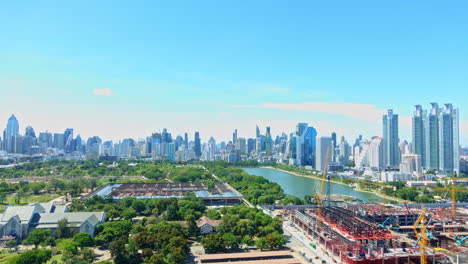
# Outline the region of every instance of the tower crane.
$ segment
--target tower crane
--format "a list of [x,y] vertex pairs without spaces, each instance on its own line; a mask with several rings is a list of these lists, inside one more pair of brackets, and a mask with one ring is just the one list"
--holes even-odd
[[[316,200],[318,207],[318,215],[322,216],[323,212],[323,200],[321,196],[323,195],[324,191],[325,184],[325,180],[327,180],[329,184],[330,179],[327,175],[328,168],[328,164],[330,152],[330,147],[327,148],[326,157],[324,163],[323,173],[322,178],[320,189],[320,193],[318,193],[314,188],[314,199]],[[330,199],[329,195],[329,191],[328,189],[327,197],[328,201],[327,200],[327,205],[328,207],[330,202],[329,199]],[[322,222],[317,221],[317,223],[320,227],[321,223]]]
[[414,224],[413,227],[417,240],[415,244],[415,247],[419,245],[420,246],[421,260],[420,264],[428,264],[427,251],[428,236],[427,231],[427,226],[429,223],[428,218],[427,220],[426,213],[427,211],[424,207],[420,215]]
[[451,179],[452,183],[451,184],[451,188],[431,188],[434,190],[444,191],[448,191],[451,192],[451,208],[452,220],[455,220],[456,216],[456,192],[468,192],[468,189],[456,189],[455,186],[455,180],[460,179],[462,178],[456,178],[452,177]]

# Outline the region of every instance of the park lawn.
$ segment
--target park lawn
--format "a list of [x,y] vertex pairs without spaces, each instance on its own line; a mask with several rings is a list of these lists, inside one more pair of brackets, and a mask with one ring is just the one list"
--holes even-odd
[[63,262],[62,258],[62,254],[58,254],[53,256],[52,257],[52,258],[47,261],[46,264],[62,264]]
[[7,196],[4,202],[0,204],[0,212],[4,211],[7,205],[13,205],[17,206],[26,205],[30,203],[37,203],[35,202],[43,203],[48,202],[60,196],[59,194],[51,194],[45,193],[47,194],[32,195],[28,195],[24,197],[21,198],[21,203],[17,204],[15,200],[15,196]]
[[19,254],[15,252],[11,253],[6,251],[1,251],[0,254],[0,264],[5,264],[9,263],[10,260],[15,257],[19,255]]

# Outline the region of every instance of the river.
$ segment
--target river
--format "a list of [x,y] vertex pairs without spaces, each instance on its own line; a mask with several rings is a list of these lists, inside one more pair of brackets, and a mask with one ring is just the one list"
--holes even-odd
[[[269,180],[269,181],[278,183],[282,188],[286,194],[298,197],[302,199],[307,194],[312,195],[315,188],[319,192],[321,181],[313,178],[303,177],[277,170],[265,168],[241,168],[249,174],[261,176]],[[331,183],[331,194],[337,194],[353,196],[364,202],[375,201],[382,201],[382,198],[372,193],[361,192],[357,191],[351,187],[341,184]]]

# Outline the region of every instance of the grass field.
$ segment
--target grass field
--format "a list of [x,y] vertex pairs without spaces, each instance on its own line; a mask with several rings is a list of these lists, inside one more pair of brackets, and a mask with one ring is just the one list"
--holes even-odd
[[10,196],[6,197],[6,200],[1,204],[0,205],[0,211],[2,211],[3,212],[7,205],[12,205],[17,206],[26,205],[29,203],[33,203],[37,202],[44,203],[59,197],[61,195],[55,194],[41,194],[37,195],[29,195],[21,198],[21,203],[17,204],[15,200],[16,196]]
[[16,256],[20,255],[17,253],[10,253],[6,251],[1,251],[0,254],[0,264],[5,264],[9,263],[10,260]]

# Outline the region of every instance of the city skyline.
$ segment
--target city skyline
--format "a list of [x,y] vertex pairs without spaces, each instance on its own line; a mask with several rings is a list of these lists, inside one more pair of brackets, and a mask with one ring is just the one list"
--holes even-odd
[[[0,115],[0,130],[4,130],[7,126],[8,118],[13,115],[19,120],[19,130],[20,134],[24,134],[27,127],[32,127],[37,134],[41,132],[60,133],[71,127],[75,130],[75,136],[79,135],[84,139],[98,136],[105,140],[111,140],[116,142],[124,140],[126,138],[139,139],[143,139],[154,133],[160,133],[165,129],[169,129],[174,136],[184,136],[185,132],[189,134],[189,138],[193,141],[194,133],[199,132],[203,142],[208,142],[209,138],[213,137],[219,142],[223,141],[227,142],[232,141],[233,135],[233,131],[237,131],[237,136],[241,138],[256,138],[256,133],[255,128],[260,127],[262,136],[265,134],[267,127],[273,127],[272,136],[284,134],[294,133],[297,123],[306,123],[308,122],[296,121],[280,122],[276,121],[270,122],[265,121],[257,123],[251,128],[247,130],[245,124],[240,125],[243,129],[236,127],[223,127],[222,134],[215,130],[211,130],[201,127],[174,128],[166,126],[162,126],[154,130],[146,129],[142,131],[137,131],[132,135],[124,135],[121,137],[114,137],[103,134],[95,133],[91,130],[84,129],[84,131],[91,131],[87,133],[83,132],[79,127],[71,125],[56,129],[47,129],[45,124],[33,125],[24,123],[18,114],[11,114],[5,117],[3,123]],[[342,133],[340,129],[332,130],[332,127],[326,126],[323,129],[312,122],[308,124],[314,127],[317,131],[317,137],[330,136],[333,132],[337,133],[339,137],[344,136],[347,140],[352,140],[362,134],[364,138],[383,137],[382,116],[389,110],[384,110],[378,118],[375,130],[376,134],[372,134],[365,130],[349,135]],[[398,125],[399,141],[401,142],[405,140],[409,142],[413,142],[413,125],[412,116],[400,115],[397,113],[399,117]],[[466,129],[461,119],[460,122],[460,146],[468,146],[468,134],[463,134]],[[423,108],[429,110],[429,105],[422,105]],[[280,124],[276,127],[270,124]],[[52,127],[61,127],[59,125]]]
[[[381,3],[366,1],[357,6],[344,0],[338,10],[334,4],[299,1],[292,5],[273,1],[237,5],[215,1],[187,3],[182,10],[176,3],[143,2],[137,8],[132,4],[113,5],[106,1],[92,2],[80,1],[80,3],[1,3],[0,15],[1,32],[6,41],[0,42],[0,91],[4,99],[0,105],[0,127],[4,127],[7,117],[15,112],[24,125],[31,125],[37,130],[61,131],[72,126],[85,137],[103,135],[114,140],[129,137],[139,138],[165,127],[170,128],[176,133],[200,131],[201,137],[210,136],[225,140],[231,139],[232,129],[237,128],[240,136],[249,137],[257,124],[262,127],[271,126],[274,134],[281,131],[290,132],[297,122],[305,122],[317,128],[319,135],[327,135],[333,131],[350,139],[361,133],[368,137],[380,134],[381,116],[388,109],[393,109],[400,117],[400,138],[410,140],[412,104],[427,105],[431,102],[451,103],[462,108],[468,92],[466,74],[468,67],[467,2],[457,0],[451,4],[424,1]],[[468,144],[468,111],[460,110],[460,143]]]

